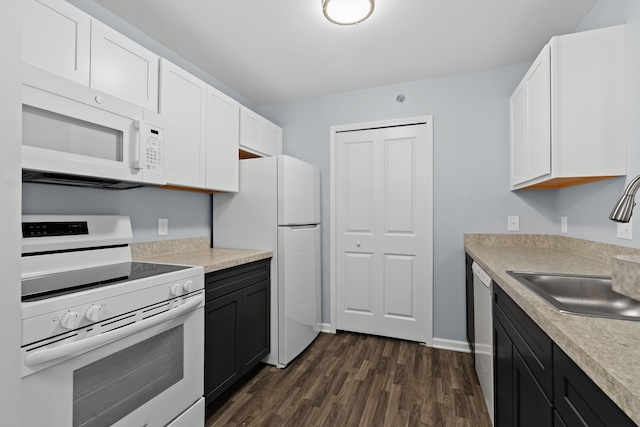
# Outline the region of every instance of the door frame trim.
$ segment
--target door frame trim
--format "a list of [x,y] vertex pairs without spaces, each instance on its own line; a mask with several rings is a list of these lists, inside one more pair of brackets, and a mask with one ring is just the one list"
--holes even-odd
[[[434,141],[433,134],[433,115],[425,115],[406,118],[330,126],[330,183],[329,187],[330,221],[330,231],[329,235],[330,249],[330,279],[329,299],[330,303],[330,332],[335,334],[337,330],[337,273],[336,269],[337,255],[336,244],[337,240],[336,220],[336,151],[335,142],[337,132],[355,131],[386,127],[405,126],[426,123],[430,128],[432,142]],[[434,212],[433,205],[433,179],[430,204],[431,208],[431,222],[428,227],[432,238],[430,250],[431,262],[430,287],[427,291],[427,307],[431,307],[431,315],[427,327],[427,335],[423,341],[430,348],[433,344],[433,243],[433,216]],[[431,145],[431,157],[434,164],[433,152],[435,148]],[[433,163],[431,173],[433,177]]]

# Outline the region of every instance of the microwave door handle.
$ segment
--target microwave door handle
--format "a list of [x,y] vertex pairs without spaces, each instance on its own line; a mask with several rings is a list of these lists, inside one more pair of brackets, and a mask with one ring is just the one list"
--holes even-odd
[[157,325],[179,316],[194,309],[203,302],[204,296],[201,294],[178,307],[170,310],[163,313],[122,328],[117,329],[79,341],[53,348],[41,350],[27,355],[25,361],[25,366],[32,366],[75,354],[80,354],[91,349],[101,346]]
[[141,141],[142,135],[140,130],[141,124],[140,120],[134,120],[133,125],[137,132],[137,135],[135,139],[134,153],[133,166],[134,169],[144,169],[144,165],[142,160],[141,152],[141,148],[142,144]]

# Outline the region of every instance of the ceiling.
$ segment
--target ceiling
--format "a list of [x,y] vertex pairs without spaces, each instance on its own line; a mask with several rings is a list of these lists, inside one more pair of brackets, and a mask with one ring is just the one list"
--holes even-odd
[[289,101],[339,92],[530,62],[553,35],[572,33],[597,0],[376,0],[374,13],[368,20],[356,26],[336,26],[323,17],[321,0],[95,0],[100,4],[258,105]]

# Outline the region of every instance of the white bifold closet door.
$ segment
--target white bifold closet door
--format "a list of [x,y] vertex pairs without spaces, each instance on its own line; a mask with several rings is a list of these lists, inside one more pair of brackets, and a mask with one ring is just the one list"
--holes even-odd
[[343,132],[336,133],[336,249],[337,329],[425,342],[430,339],[429,333],[432,321],[433,181],[432,123]]

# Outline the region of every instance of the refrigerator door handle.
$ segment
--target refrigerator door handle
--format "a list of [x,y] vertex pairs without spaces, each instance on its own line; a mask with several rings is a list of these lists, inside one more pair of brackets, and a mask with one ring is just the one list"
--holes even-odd
[[320,224],[306,224],[304,225],[291,225],[283,226],[289,228],[296,230],[297,229],[311,229],[316,228],[320,226]]

